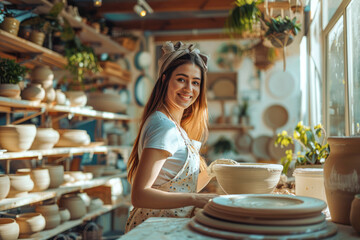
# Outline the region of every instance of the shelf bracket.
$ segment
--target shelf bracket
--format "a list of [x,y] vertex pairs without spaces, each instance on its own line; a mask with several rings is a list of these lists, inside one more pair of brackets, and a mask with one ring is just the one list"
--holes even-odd
[[30,119],[38,116],[44,113],[45,112],[45,108],[41,108],[41,110],[40,111],[24,117],[13,122],[11,123],[14,125],[21,123]]
[[67,116],[70,120],[72,117],[73,116],[69,113],[64,113],[66,114],[63,114],[55,118],[52,118],[52,124],[54,124],[64,118],[67,118]]

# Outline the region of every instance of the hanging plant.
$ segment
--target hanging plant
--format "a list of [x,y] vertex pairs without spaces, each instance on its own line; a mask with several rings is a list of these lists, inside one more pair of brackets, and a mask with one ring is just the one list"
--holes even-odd
[[246,32],[252,32],[254,25],[259,24],[260,22],[261,13],[257,6],[258,4],[263,2],[263,0],[236,0],[234,3],[236,6],[232,9],[230,11],[228,18],[227,18],[225,27],[227,31],[230,36],[238,35],[242,35]]
[[239,68],[243,60],[243,56],[245,52],[246,51],[239,46],[235,44],[231,43],[225,43],[221,45],[217,51],[216,58],[216,62],[217,64],[220,68],[232,71]]

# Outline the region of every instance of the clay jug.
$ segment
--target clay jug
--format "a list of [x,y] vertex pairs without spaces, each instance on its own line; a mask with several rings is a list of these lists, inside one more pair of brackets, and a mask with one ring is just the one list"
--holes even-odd
[[360,164],[359,155],[360,137],[329,137],[328,142],[330,146],[330,154],[324,165],[324,182],[327,201],[331,216],[332,221],[338,223],[350,225],[350,220],[349,220],[351,205],[355,194],[360,194]]

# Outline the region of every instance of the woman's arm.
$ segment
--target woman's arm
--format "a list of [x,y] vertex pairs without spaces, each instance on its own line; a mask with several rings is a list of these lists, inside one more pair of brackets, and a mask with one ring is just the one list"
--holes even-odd
[[179,193],[177,192],[167,192],[152,188],[153,185],[157,177],[169,154],[167,151],[149,148],[145,148],[142,153],[139,165],[133,181],[131,195],[132,205],[137,208],[166,209],[188,206],[194,206],[202,208],[208,201],[218,195],[212,194]]

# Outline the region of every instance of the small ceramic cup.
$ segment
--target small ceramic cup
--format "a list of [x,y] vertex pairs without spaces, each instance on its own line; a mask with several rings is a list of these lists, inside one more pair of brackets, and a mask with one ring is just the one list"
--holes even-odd
[[354,198],[351,205],[350,218],[350,222],[352,226],[355,230],[356,232],[360,233],[360,194],[356,194],[354,197]]

